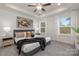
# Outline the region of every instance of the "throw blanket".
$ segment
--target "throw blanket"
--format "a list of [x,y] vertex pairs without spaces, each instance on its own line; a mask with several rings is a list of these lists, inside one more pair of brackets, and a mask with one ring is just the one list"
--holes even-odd
[[21,53],[21,49],[24,44],[28,44],[32,43],[39,42],[41,50],[44,50],[46,45],[46,41],[45,38],[34,38],[30,39],[23,39],[18,41],[17,44],[17,48],[19,51],[18,55],[19,54]]

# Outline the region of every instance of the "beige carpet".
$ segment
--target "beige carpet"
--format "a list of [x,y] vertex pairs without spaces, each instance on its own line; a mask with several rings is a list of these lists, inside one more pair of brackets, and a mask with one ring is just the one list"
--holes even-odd
[[[58,42],[54,41],[52,42],[51,43],[51,44],[46,47],[45,51],[40,51],[37,53],[33,55],[35,56],[71,56],[76,52],[73,51],[73,47],[70,45]],[[1,48],[0,49],[0,56],[18,56],[18,53],[15,45],[10,46]]]

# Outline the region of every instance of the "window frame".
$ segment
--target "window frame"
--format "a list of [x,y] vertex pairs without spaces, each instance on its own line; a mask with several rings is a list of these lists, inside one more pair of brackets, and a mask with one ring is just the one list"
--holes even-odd
[[[60,32],[60,27],[64,27],[65,26],[60,26],[60,23],[61,17],[60,17],[58,21],[58,35],[71,35],[72,34],[72,29],[70,29],[71,31],[69,34],[61,33]],[[66,18],[70,17],[71,19],[71,21],[70,24],[71,22],[70,26],[66,26],[66,27],[70,27],[71,28],[72,26],[72,20],[71,16],[61,16],[63,17],[68,17]]]
[[[40,32],[41,34],[45,34],[46,33],[47,23],[45,20],[43,20],[39,22]],[[44,22],[45,23],[45,27],[41,27],[41,23]],[[44,28],[45,30],[45,32],[41,32],[41,28]]]

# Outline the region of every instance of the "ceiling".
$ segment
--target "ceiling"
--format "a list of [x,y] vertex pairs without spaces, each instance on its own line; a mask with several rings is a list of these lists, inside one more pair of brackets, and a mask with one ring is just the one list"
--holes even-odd
[[39,15],[37,12],[33,12],[36,7],[29,7],[26,5],[32,4],[34,3],[7,3],[5,4],[0,4],[0,9],[4,7],[9,8],[7,9],[12,9],[16,11],[23,12],[21,13],[29,14],[35,16],[46,16],[52,14],[58,13],[63,11],[70,10],[79,9],[79,4],[77,3],[61,3],[61,5],[57,5],[57,3],[51,3],[51,5],[49,6],[44,7],[44,9],[47,11],[41,13],[43,14]]

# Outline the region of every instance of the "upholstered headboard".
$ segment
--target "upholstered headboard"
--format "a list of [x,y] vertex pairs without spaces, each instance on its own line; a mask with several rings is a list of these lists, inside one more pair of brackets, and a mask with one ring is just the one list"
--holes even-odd
[[[17,35],[21,36],[27,36],[25,37],[32,35],[30,34],[34,33],[34,29],[18,29],[20,30],[16,29],[18,30],[14,30],[14,35],[13,33],[14,37],[17,37]],[[24,33],[24,34],[23,35],[23,33]],[[20,34],[21,34],[22,35],[20,35]]]

